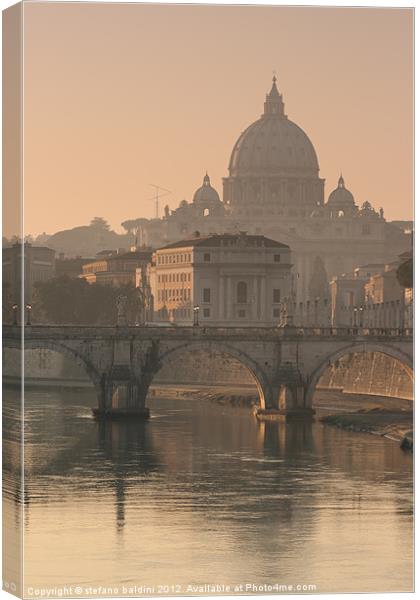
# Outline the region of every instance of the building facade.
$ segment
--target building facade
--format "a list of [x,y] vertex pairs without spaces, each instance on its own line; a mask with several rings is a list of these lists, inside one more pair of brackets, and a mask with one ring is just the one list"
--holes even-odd
[[244,231],[237,234],[228,234],[201,236],[167,245],[154,253],[150,278],[156,321],[191,324],[194,320],[194,307],[197,312],[196,317],[201,324],[222,325],[251,325],[268,326],[280,323],[285,302],[290,297],[292,284],[290,248],[284,244],[260,235],[247,235]]
[[273,77],[272,87],[265,100],[263,114],[242,132],[233,147],[228,168],[228,176],[223,179],[223,200],[211,184],[208,173],[190,203],[183,200],[175,211],[165,207],[164,217],[157,219],[142,219],[137,233],[142,242],[156,248],[191,236],[198,230],[202,235],[229,233],[234,234],[244,230],[253,235],[261,235],[287,244],[291,248],[293,267],[296,278],[296,301],[300,302],[315,301],[313,276],[314,270],[324,270],[327,284],[333,277],[350,272],[359,265],[374,263],[386,264],[393,261],[410,246],[410,222],[387,223],[382,209],[375,209],[369,201],[357,204],[342,175],[326,200],[324,195],[325,181],[319,174],[320,170],[315,147],[305,132],[286,115],[284,102]]
[[84,279],[89,283],[97,283],[105,285],[119,286],[124,285],[136,285],[136,269],[141,267],[150,263],[152,254],[151,250],[144,248],[133,247],[129,252],[123,249],[113,252],[109,252],[103,253],[91,262],[87,263],[82,266],[82,274],[79,276]]
[[373,264],[357,268],[351,273],[342,275],[334,278],[331,283],[331,322],[332,326],[345,327],[402,328],[413,328],[412,288],[404,288],[399,281],[397,275],[398,268],[402,263],[403,259],[390,264],[383,265]]

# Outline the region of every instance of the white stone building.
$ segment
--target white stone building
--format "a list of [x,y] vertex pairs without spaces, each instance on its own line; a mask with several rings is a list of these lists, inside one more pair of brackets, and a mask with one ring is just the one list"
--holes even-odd
[[247,235],[244,231],[237,234],[226,234],[197,237],[168,245],[154,252],[150,280],[154,301],[155,321],[191,324],[194,320],[194,307],[198,307],[198,317],[200,324],[254,326],[271,326],[280,322],[285,301],[290,297],[292,284],[290,247],[260,235]]

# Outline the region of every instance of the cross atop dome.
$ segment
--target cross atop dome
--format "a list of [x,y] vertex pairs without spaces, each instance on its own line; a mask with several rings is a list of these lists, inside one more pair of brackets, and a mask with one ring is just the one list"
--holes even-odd
[[277,78],[274,73],[272,80],[272,86],[270,92],[266,96],[266,100],[264,106],[264,116],[274,116],[287,117],[284,113],[284,104],[282,96],[279,92],[277,86]]
[[272,87],[268,96],[272,98],[275,97],[279,97],[280,95],[276,84],[277,80],[277,79],[276,75],[273,75],[272,82]]

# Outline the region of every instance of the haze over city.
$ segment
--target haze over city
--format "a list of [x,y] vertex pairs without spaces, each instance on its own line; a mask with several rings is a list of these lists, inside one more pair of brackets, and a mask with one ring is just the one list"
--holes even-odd
[[325,197],[335,188],[341,171],[359,206],[367,199],[377,208],[384,207],[386,219],[412,219],[412,10],[261,7],[44,4],[25,4],[25,233],[52,232],[88,223],[96,214],[104,217],[117,232],[123,219],[154,216],[153,183],[173,191],[161,202],[175,208],[183,198],[190,201],[206,170],[221,196],[231,150],[239,132],[262,114],[264,99],[276,70],[278,87],[284,98],[286,115],[306,131],[316,148],[322,178],[326,178]]

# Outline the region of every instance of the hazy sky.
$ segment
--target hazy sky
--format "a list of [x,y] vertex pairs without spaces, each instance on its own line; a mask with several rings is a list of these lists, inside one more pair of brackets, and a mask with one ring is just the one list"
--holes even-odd
[[320,176],[326,178],[326,197],[335,186],[341,171],[358,204],[369,199],[376,207],[383,206],[388,219],[407,219],[412,217],[412,12],[408,9],[247,7],[105,4],[45,4],[33,2],[25,5],[25,182],[26,232],[50,232],[88,223],[93,216],[104,216],[117,231],[123,219],[154,216],[153,188],[148,183],[158,184],[174,192],[161,201],[175,208],[183,198],[190,200],[206,169],[220,194],[232,147],[242,130],[262,114],[265,93],[270,89],[272,73],[275,69],[289,118],[302,127],[314,143],[320,166]]

